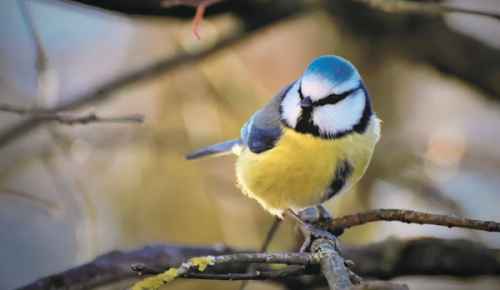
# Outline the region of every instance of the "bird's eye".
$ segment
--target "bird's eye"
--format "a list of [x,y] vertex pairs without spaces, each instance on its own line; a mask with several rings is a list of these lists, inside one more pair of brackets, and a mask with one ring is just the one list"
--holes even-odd
[[314,103],[315,106],[321,106],[331,104],[335,104],[339,102],[347,97],[351,94],[359,89],[360,88],[355,88],[357,89],[350,90],[345,92],[341,94],[331,94],[326,97],[319,100]]

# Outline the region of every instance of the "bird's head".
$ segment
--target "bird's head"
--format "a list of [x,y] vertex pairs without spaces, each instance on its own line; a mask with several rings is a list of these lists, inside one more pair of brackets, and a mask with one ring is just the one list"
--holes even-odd
[[347,61],[337,56],[322,56],[312,61],[302,77],[293,84],[283,98],[280,107],[282,120],[286,126],[290,127],[299,132],[330,139],[343,137],[354,132],[364,133],[371,119],[373,113],[368,93],[362,80],[354,66]]

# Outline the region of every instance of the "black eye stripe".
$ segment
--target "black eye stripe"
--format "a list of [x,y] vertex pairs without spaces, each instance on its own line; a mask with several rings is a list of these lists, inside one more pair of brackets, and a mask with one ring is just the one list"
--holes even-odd
[[301,88],[301,82],[299,85],[298,91],[300,100],[302,101],[304,98]]
[[[331,94],[324,98],[312,103],[312,107],[322,106],[330,104],[335,104],[339,102],[360,89],[361,89],[361,86],[360,86],[352,90],[348,91],[347,91],[341,94]],[[301,89],[301,84],[300,84],[298,89],[299,99],[302,101],[304,98],[304,96]]]
[[313,103],[313,106],[321,106],[331,104],[335,104],[344,99],[352,92],[350,91],[339,95],[335,94],[332,94]]
[[339,102],[360,89],[360,87],[357,88],[340,94],[332,94],[313,103],[313,106],[322,106],[330,104],[335,104]]

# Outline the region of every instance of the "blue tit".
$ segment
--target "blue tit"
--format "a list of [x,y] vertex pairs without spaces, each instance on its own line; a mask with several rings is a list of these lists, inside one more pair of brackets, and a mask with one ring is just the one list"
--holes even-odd
[[295,211],[321,204],[345,192],[363,176],[370,161],[374,148],[380,137],[380,120],[375,116],[367,89],[355,67],[347,61],[337,56],[323,56],[313,60],[299,79],[290,84],[276,95],[264,108],[256,112],[246,123],[241,131],[241,138],[204,148],[186,156],[187,161],[204,157],[217,156],[233,153],[239,156],[236,163],[236,173],[239,186],[247,196],[258,201],[269,212],[280,217],[288,209]]

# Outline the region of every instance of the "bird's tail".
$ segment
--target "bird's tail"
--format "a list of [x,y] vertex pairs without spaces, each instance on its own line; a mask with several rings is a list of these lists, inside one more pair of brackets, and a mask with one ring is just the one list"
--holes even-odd
[[206,158],[211,157],[221,156],[233,153],[234,154],[239,155],[244,147],[245,145],[242,139],[235,139],[218,144],[207,147],[194,152],[186,156],[185,155],[185,160],[194,160]]

